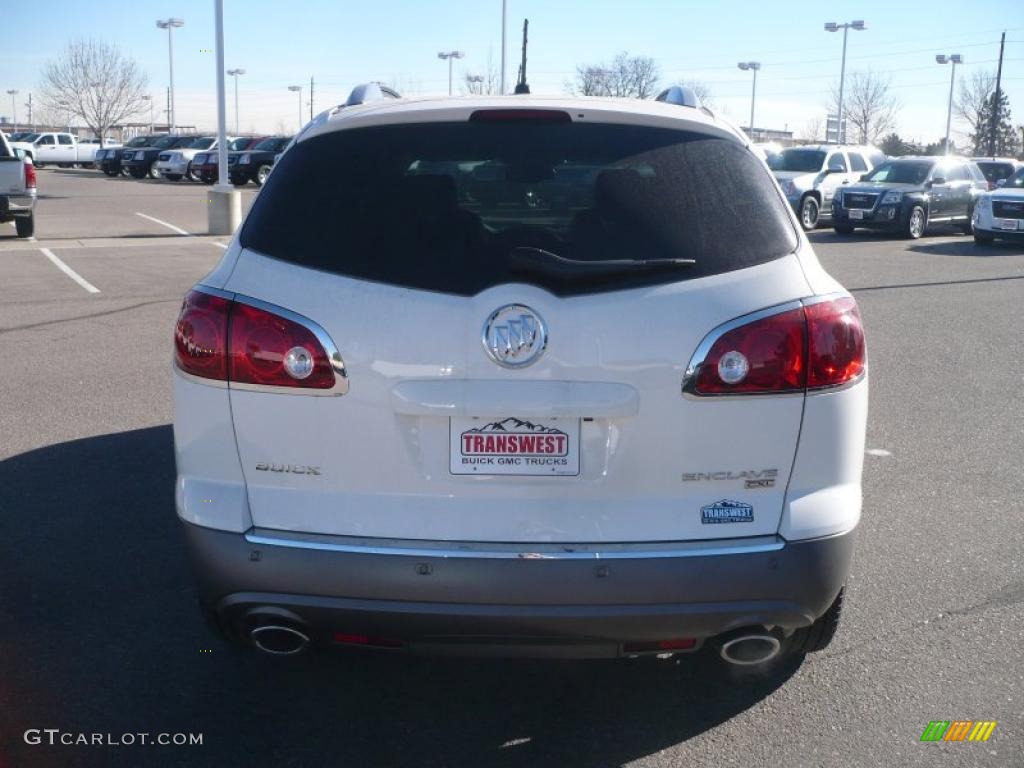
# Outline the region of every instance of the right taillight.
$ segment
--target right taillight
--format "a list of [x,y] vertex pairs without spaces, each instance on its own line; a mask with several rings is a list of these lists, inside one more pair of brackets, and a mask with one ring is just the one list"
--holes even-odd
[[714,337],[704,354],[692,361],[684,381],[684,391],[701,396],[767,394],[795,392],[839,386],[859,378],[865,369],[864,333],[856,303],[851,296],[791,307],[775,313],[758,313],[747,322],[732,323]]
[[175,360],[179,369],[194,376],[226,382],[246,388],[270,387],[300,392],[312,390],[329,394],[344,393],[346,381],[340,356],[324,333],[310,322],[283,309],[274,310],[268,307],[194,290],[185,297],[175,330]]
[[25,176],[25,185],[27,189],[35,189],[37,186],[37,178],[35,166],[32,162],[27,160],[24,162]]

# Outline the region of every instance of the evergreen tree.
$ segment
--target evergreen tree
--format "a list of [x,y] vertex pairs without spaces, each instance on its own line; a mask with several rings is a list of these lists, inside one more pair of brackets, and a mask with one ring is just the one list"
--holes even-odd
[[1005,90],[1000,89],[999,96],[999,118],[996,131],[994,151],[990,151],[990,145],[991,129],[996,99],[994,94],[986,101],[979,114],[980,120],[978,128],[970,134],[974,155],[1014,156],[1019,150],[1020,138],[1013,125],[1007,96]]

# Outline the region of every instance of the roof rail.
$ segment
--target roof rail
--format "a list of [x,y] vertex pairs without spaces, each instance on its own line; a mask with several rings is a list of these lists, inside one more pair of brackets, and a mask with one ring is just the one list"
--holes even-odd
[[368,102],[387,98],[394,99],[401,98],[399,93],[393,89],[378,82],[368,82],[356,86],[351,92],[344,106],[351,106],[360,105]]
[[697,96],[693,89],[687,86],[675,85],[664,90],[656,97],[656,101],[694,108],[700,108],[701,105]]

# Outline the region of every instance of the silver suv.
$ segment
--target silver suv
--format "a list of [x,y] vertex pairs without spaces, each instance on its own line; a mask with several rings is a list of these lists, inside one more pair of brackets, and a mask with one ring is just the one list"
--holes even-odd
[[876,148],[868,146],[811,145],[787,148],[767,161],[805,231],[811,231],[823,220],[831,216],[832,200],[838,188],[844,184],[858,181],[860,177],[885,160],[886,156]]

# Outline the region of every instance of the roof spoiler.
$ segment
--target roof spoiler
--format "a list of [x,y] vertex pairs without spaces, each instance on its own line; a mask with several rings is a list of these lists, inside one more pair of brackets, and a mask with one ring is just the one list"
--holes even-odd
[[393,89],[378,82],[369,82],[358,85],[353,89],[344,105],[345,107],[364,104],[368,102],[384,99],[397,99],[401,98],[400,94]]

